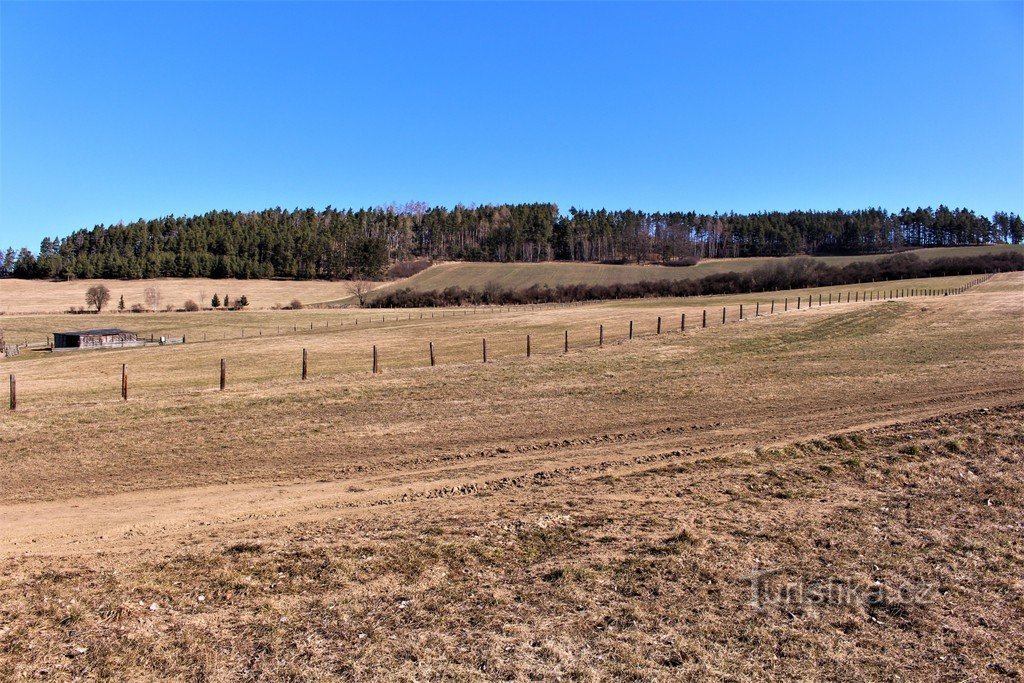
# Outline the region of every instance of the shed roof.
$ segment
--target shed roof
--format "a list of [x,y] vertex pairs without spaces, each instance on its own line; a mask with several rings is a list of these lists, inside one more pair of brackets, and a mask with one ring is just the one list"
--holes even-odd
[[69,336],[107,335],[130,334],[134,334],[134,333],[126,330],[115,328],[103,328],[99,329],[95,329],[74,331],[62,332],[58,332],[54,333]]

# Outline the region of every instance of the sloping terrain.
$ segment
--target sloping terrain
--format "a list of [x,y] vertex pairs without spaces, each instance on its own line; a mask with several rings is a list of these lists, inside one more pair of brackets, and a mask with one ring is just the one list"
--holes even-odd
[[[504,289],[516,289],[527,288],[535,284],[554,287],[560,285],[633,283],[645,280],[697,279],[712,274],[728,272],[743,272],[786,259],[771,257],[740,258],[708,259],[687,267],[672,267],[657,265],[618,265],[558,262],[532,263],[497,263],[451,262],[437,264],[407,279],[387,284],[379,290],[383,292],[405,287],[418,291],[443,290],[448,286],[474,287],[481,290],[492,282]],[[1024,251],[1024,245],[991,245],[972,247],[945,247],[911,250],[906,253],[913,253],[924,259],[965,256],[1006,251]],[[810,257],[828,264],[839,266],[854,262],[876,260],[891,254]]]
[[[0,489],[0,677],[220,680],[715,679],[1012,679],[1022,674],[1014,645],[1024,639],[1020,585],[1024,458],[1024,275],[996,276],[960,295],[816,307],[693,331],[652,334],[649,318],[670,302],[630,302],[445,319],[431,333],[474,334],[498,324],[559,330],[568,322],[645,320],[645,337],[565,353],[547,346],[531,359],[499,355],[494,361],[391,367],[383,374],[325,372],[308,382],[251,378],[223,393],[174,385],[147,388],[127,405],[97,392],[79,401],[59,377],[22,411],[2,415]],[[412,329],[407,322],[362,331],[385,349]],[[85,364],[69,367],[92,391]],[[60,358],[44,366],[58,376]]]

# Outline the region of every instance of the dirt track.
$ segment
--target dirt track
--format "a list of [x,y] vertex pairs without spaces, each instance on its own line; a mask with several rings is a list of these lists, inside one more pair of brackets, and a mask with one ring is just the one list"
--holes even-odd
[[[835,307],[723,329],[695,350],[681,337],[641,341],[631,348],[583,355],[570,364],[556,358],[541,360],[536,381],[522,378],[511,364],[504,388],[487,388],[483,404],[472,400],[481,393],[477,368],[452,368],[439,378],[416,378],[414,405],[399,403],[410,391],[407,378],[393,376],[383,390],[363,396],[372,406],[339,425],[330,386],[297,407],[296,395],[285,395],[282,409],[267,405],[264,421],[246,421],[248,455],[239,461],[233,448],[219,456],[216,434],[201,433],[209,452],[193,470],[147,458],[117,485],[130,489],[112,494],[102,482],[116,462],[65,468],[60,459],[21,457],[6,474],[8,497],[22,490],[30,500],[0,507],[0,553],[7,555],[134,551],[209,542],[257,529],[263,534],[304,520],[380,514],[384,504],[427,515],[439,497],[501,495],[532,483],[624,474],[664,465],[924,418],[1024,402],[1024,379],[1021,372],[1021,299],[1014,290],[1021,276],[1010,274],[959,297],[922,303],[879,303],[869,310]],[[165,435],[165,450],[189,452],[196,433],[172,421],[171,435]],[[35,477],[57,481],[63,492],[54,500],[30,502]],[[282,443],[277,423],[294,418],[301,442],[289,436]],[[395,423],[434,425],[434,429],[392,430]],[[238,477],[240,483],[201,483]],[[85,493],[92,483],[100,495]],[[949,334],[954,323],[964,332]],[[485,434],[479,424],[494,425]]]

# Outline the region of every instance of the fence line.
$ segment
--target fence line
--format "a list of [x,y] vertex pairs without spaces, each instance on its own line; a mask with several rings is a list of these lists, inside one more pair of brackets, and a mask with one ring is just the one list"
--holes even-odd
[[[991,274],[954,287],[947,288],[903,289],[861,292],[854,291],[853,303],[898,299],[919,296],[931,297],[957,295],[965,292],[991,278]],[[9,407],[12,412],[17,409],[17,392],[16,375],[11,373],[9,377]],[[128,402],[128,364],[122,364],[121,385],[121,399]],[[380,355],[375,343],[372,347],[372,375],[381,374]],[[301,348],[301,378],[304,382],[308,378],[308,348]],[[220,390],[225,392],[227,380],[227,362],[225,358],[220,358]],[[802,295],[797,297],[797,310],[812,309],[814,302],[812,294],[807,296],[807,307],[802,307]],[[435,345],[432,340],[428,343],[430,367],[436,367]],[[635,333],[635,320],[630,320],[626,341],[642,336]],[[532,334],[526,334],[525,358],[532,357]],[[603,347],[605,342],[604,323],[598,325],[598,348]],[[489,363],[487,337],[482,339],[482,359],[484,363]],[[569,354],[569,329],[565,329],[562,353]],[[656,316],[655,336],[662,335],[662,316]],[[680,319],[680,333],[686,333],[686,314],[682,313]],[[738,307],[738,322],[746,321],[742,302]],[[728,324],[727,307],[722,307],[722,325]],[[707,328],[707,308],[702,310],[702,328]],[[760,301],[755,304],[755,318],[764,317],[760,313]],[[784,300],[783,312],[788,312],[788,296]],[[819,292],[818,307],[823,307],[824,299]],[[770,315],[774,315],[775,302],[772,298]],[[842,292],[836,298],[836,303],[843,303]],[[847,291],[846,304],[851,303],[850,292]],[[833,304],[831,292],[827,303]],[[576,348],[587,348],[586,343]]]

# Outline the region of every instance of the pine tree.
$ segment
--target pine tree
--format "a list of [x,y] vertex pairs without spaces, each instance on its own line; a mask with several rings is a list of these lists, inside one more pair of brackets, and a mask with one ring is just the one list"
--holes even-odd
[[122,312],[125,308],[125,303],[123,294],[121,294],[118,305],[118,310]]
[[219,296],[215,293],[211,301],[211,306],[215,309],[219,308],[221,304],[221,302]]

